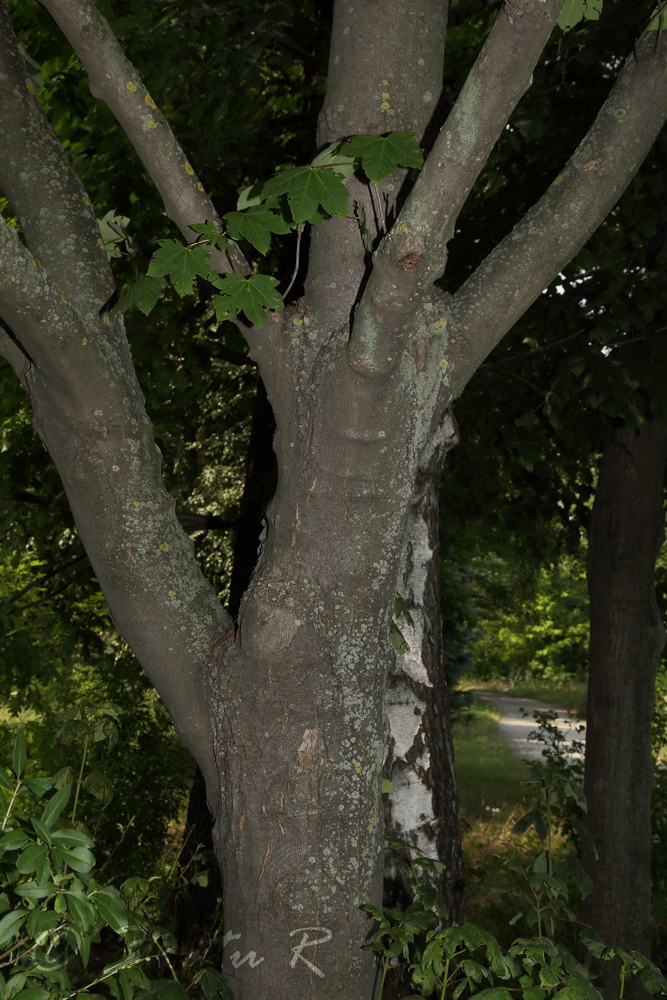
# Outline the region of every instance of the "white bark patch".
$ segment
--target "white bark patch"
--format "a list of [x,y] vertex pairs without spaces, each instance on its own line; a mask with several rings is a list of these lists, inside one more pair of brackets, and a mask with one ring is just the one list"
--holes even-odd
[[315,729],[305,729],[302,742],[298,750],[298,773],[305,773],[311,770],[317,763],[320,757],[319,746],[319,732]]
[[[430,791],[414,770],[410,769],[398,773],[394,778],[394,785],[396,792],[392,794],[392,820],[393,832],[409,840],[429,857],[437,858],[437,848],[432,833],[435,820]],[[426,753],[419,763],[426,770],[429,765],[429,758]]]

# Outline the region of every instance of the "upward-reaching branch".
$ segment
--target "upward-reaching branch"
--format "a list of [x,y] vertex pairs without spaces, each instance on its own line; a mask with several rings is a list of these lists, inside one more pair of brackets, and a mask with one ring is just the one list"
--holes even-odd
[[667,39],[664,32],[646,32],[635,46],[591,128],[563,170],[539,201],[481,264],[453,298],[450,321],[458,339],[452,351],[465,353],[473,370],[580,249],[616,203],[646,157],[667,116]]
[[[90,0],[40,0],[64,33],[87,71],[92,94],[106,103],[116,118],[144,164],[163,200],[167,214],[175,223],[188,244],[199,238],[190,225],[211,220],[222,230],[222,223],[209,197],[164,117],[144,85],[136,69],[125,55],[108,24]],[[248,274],[250,268],[236,245],[230,242],[224,255],[215,250],[212,255],[213,266],[220,272],[236,271]]]
[[69,163],[35,96],[32,81],[28,78],[5,3],[0,1],[0,187],[10,203],[33,254],[44,266],[57,259],[60,293],[76,304],[81,315],[92,321],[97,318],[101,307],[112,295],[114,286],[92,205],[79,179]]
[[527,0],[519,6],[508,2],[498,17],[400,215],[374,257],[373,270],[355,316],[350,343],[350,363],[362,373],[373,374],[389,371],[398,364],[409,330],[409,321],[419,303],[421,292],[445,271],[447,244],[453,233],[456,219],[472,187],[515,106],[530,85],[532,72],[557,20],[563,0]]

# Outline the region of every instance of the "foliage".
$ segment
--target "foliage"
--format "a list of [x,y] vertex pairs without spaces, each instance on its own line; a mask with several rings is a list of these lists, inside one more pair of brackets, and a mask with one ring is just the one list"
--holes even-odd
[[[0,957],[5,973],[0,973],[0,997],[21,1000],[87,1000],[100,986],[116,998],[141,1000],[168,995],[171,1000],[185,1000],[190,997],[206,1000],[229,1000],[231,995],[223,978],[213,969],[201,969],[187,989],[179,982],[168,955],[176,944],[166,930],[153,922],[145,903],[150,888],[146,879],[127,879],[120,890],[95,878],[94,840],[75,824],[77,800],[84,781],[85,757],[74,783],[59,784],[55,777],[27,777],[27,750],[23,729],[19,729],[13,746],[11,772],[0,767],[0,800],[3,816],[0,831]],[[115,712],[108,706],[91,732],[108,739],[113,729]],[[113,960],[97,970],[91,962],[92,951],[104,935],[106,953],[115,953]],[[148,978],[159,957],[171,971],[171,979],[166,982]],[[71,718],[64,724],[69,730],[81,728],[82,719]],[[63,819],[73,797],[69,821]]]
[[235,273],[220,275],[211,267],[211,248],[224,253],[231,238],[246,240],[262,255],[268,254],[273,234],[284,235],[306,223],[319,226],[327,216],[344,218],[349,212],[349,195],[345,183],[353,171],[361,170],[374,185],[391,175],[399,166],[418,168],[423,164],[423,154],[411,132],[396,132],[385,136],[361,135],[331,145],[321,152],[310,164],[284,169],[262,184],[256,184],[241,193],[235,210],[224,215],[225,231],[220,233],[211,221],[194,224],[191,228],[202,236],[199,241],[186,246],[173,239],[162,239],[152,257],[147,274],[123,294],[116,307],[124,312],[134,305],[148,316],[169,281],[180,298],[194,293],[197,276],[210,284],[218,292],[213,298],[216,319],[221,322],[241,314],[253,326],[264,327],[269,310],[285,308],[283,298],[276,289],[277,279],[267,274],[253,274],[247,277]]
[[576,903],[591,887],[574,851],[561,860],[555,858],[554,838],[564,832],[586,838],[581,816],[585,806],[581,785],[582,765],[564,753],[564,738],[554,724],[552,713],[538,713],[536,739],[544,744],[542,760],[532,762],[527,797],[536,801],[513,829],[517,835],[533,828],[538,838],[538,852],[524,864],[507,857],[498,858],[503,878],[495,890],[508,895],[520,907],[510,924],[524,920],[533,936],[517,938],[505,949],[486,928],[469,922],[457,927],[443,927],[444,908],[429,879],[438,872],[438,864],[404,842],[388,837],[387,867],[398,867],[415,898],[407,907],[382,911],[372,906],[365,907],[376,923],[368,947],[377,953],[381,963],[380,999],[390,975],[399,975],[404,985],[403,1000],[418,1000],[422,997],[483,997],[487,1000],[509,1000],[515,991],[536,993],[538,1000],[602,1000],[603,995],[595,986],[596,966],[586,966],[576,957],[583,947],[598,963],[620,959],[618,995],[622,998],[627,980],[636,977],[649,994],[667,993],[667,980],[646,956],[603,945],[590,928],[576,921]]
[[504,679],[513,684],[528,678],[552,684],[585,676],[587,660],[588,625],[585,575],[583,567],[576,560],[564,559],[554,568],[544,567],[538,570],[533,585],[526,590],[520,578],[523,568],[489,556],[483,563],[478,562],[477,588],[479,615],[477,636],[471,644],[470,652],[473,674],[480,679]]

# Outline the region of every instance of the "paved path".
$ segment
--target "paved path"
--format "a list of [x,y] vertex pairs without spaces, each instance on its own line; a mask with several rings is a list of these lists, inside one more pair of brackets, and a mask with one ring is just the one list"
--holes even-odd
[[[472,692],[475,696],[491,702],[501,714],[498,726],[503,737],[516,753],[523,757],[540,758],[543,744],[528,740],[528,734],[536,729],[533,711],[556,711],[558,715],[555,723],[564,735],[585,744],[585,730],[579,734],[573,731],[578,725],[586,725],[566,711],[533,699],[516,697],[476,690]],[[583,754],[577,753],[571,757],[580,759]],[[527,714],[523,713],[522,708]]]

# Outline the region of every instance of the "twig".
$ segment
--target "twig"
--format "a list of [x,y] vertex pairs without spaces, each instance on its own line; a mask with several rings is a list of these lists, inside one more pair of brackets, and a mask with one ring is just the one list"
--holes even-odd
[[301,238],[303,230],[303,222],[297,226],[297,240],[295,264],[294,270],[291,279],[287,288],[283,294],[283,299],[286,299],[295,282],[299,270],[300,262],[300,256]]

